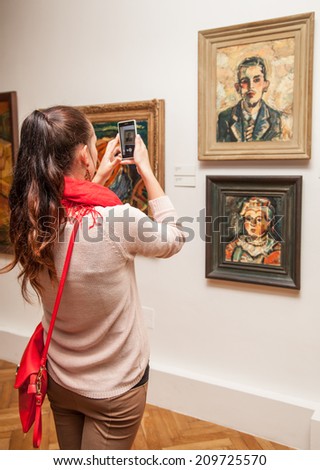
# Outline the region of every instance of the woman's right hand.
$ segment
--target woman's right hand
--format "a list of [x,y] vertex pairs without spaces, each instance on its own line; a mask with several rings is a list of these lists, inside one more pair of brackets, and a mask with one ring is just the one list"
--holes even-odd
[[137,135],[135,141],[134,158],[129,160],[126,159],[121,162],[122,165],[129,164],[135,164],[138,172],[143,180],[147,190],[149,200],[155,199],[164,195],[164,193],[159,183],[154,175],[151,165],[147,149],[140,135]]
[[148,151],[145,145],[143,140],[139,134],[137,134],[135,140],[135,147],[133,159],[128,159],[122,160],[121,164],[125,165],[128,164],[135,164],[138,172],[142,178],[147,177],[151,173],[153,173],[152,170],[149,158]]

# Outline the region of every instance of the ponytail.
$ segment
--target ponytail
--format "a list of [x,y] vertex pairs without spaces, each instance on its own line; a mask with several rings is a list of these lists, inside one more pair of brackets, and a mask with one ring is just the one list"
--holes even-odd
[[22,296],[29,302],[28,287],[29,282],[39,297],[41,293],[41,286],[39,282],[39,274],[43,269],[47,269],[51,280],[56,282],[57,276],[53,253],[54,244],[58,234],[65,224],[66,214],[60,203],[64,187],[64,177],[71,169],[75,155],[75,150],[79,144],[88,144],[92,133],[92,127],[86,116],[75,108],[64,106],[58,106],[41,111],[36,110],[27,117],[22,125],[21,131],[20,146],[14,172],[13,184],[9,195],[10,217],[10,237],[14,250],[14,260],[0,272],[7,272],[20,263],[22,269],[20,273]]

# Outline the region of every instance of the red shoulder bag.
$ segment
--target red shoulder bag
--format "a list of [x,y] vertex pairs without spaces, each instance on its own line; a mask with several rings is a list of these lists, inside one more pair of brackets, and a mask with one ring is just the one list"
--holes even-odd
[[67,274],[76,235],[80,223],[76,219],[71,235],[68,247],[65,261],[61,277],[45,344],[43,338],[43,328],[42,323],[38,324],[25,349],[18,367],[14,386],[19,392],[19,411],[23,432],[26,434],[34,423],[33,438],[33,448],[40,448],[42,433],[42,423],[41,408],[46,395],[48,379],[46,366],[47,360],[47,355],[55,321],[57,314]]

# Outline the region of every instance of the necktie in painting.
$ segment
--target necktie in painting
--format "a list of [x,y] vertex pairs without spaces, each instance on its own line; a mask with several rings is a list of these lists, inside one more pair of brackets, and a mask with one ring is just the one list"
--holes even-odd
[[253,140],[252,136],[253,136],[254,125],[254,121],[253,119],[249,119],[248,124],[248,126],[246,130],[246,141],[251,141]]

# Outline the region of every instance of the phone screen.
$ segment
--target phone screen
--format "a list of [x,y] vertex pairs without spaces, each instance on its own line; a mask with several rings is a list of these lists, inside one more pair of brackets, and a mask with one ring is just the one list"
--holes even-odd
[[136,128],[136,120],[132,120],[128,121],[118,122],[118,127],[120,139],[122,158],[133,158],[134,150],[135,146]]

